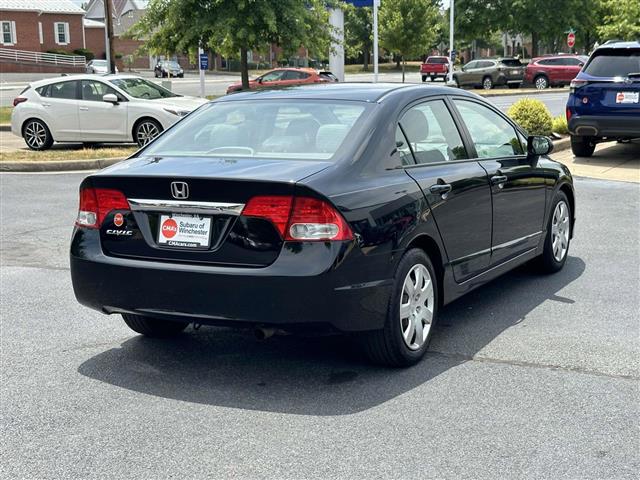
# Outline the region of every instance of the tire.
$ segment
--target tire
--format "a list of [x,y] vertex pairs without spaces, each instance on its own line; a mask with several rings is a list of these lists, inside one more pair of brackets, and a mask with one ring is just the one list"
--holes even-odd
[[[415,248],[406,252],[400,261],[394,276],[394,284],[384,327],[379,330],[365,332],[362,336],[364,350],[369,359],[376,364],[397,367],[406,367],[414,364],[421,360],[427,350],[437,320],[438,310],[439,287],[435,270],[429,257],[423,250]],[[408,296],[408,290],[409,283],[413,288],[417,285],[422,285],[424,290],[420,298]],[[418,336],[417,325],[421,325],[423,336]],[[419,270],[423,280],[419,280],[416,274]],[[426,271],[429,275],[430,283],[426,283]],[[402,312],[406,312],[410,316],[403,318]],[[407,305],[401,311],[401,304]]]
[[571,230],[571,222],[572,214],[570,204],[565,193],[561,191],[556,193],[550,212],[550,216],[547,225],[547,230],[543,252],[539,258],[538,264],[541,270],[545,273],[555,273],[563,268],[567,258],[570,244]]
[[545,75],[540,75],[535,78],[533,83],[534,83],[535,88],[539,90],[543,90],[549,88],[550,84],[548,79]]
[[460,88],[460,84],[458,79],[457,76],[453,76],[453,81],[455,82],[455,86],[458,88]]
[[427,76],[425,75],[423,75],[421,76],[422,82],[426,82],[427,78]]
[[574,155],[578,157],[591,157],[594,152],[596,144],[592,137],[577,136],[571,135],[571,149]]
[[163,130],[159,122],[148,117],[137,122],[133,130],[133,138],[139,147],[143,147],[156,138]]
[[160,338],[166,338],[178,335],[190,324],[186,322],[170,321],[130,314],[122,314],[123,319],[127,326],[136,332],[149,337]]
[[22,134],[23,138],[28,147],[32,150],[39,151],[47,150],[53,145],[54,141],[48,126],[42,120],[36,119],[30,119],[23,125]]
[[486,76],[488,77],[483,78],[482,83],[482,88],[486,90],[491,90],[493,87],[493,81],[491,77],[490,76]]
[[437,77],[435,76],[431,76],[430,79],[431,82],[434,82]]

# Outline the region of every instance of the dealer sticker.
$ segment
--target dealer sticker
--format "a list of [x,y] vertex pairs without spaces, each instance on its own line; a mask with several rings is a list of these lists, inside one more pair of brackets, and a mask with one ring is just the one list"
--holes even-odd
[[161,215],[158,239],[158,244],[181,247],[190,247],[194,248],[203,247],[208,247],[210,242],[211,218],[187,215]]
[[631,103],[639,103],[640,97],[640,92],[618,92],[616,95],[616,103],[620,104]]

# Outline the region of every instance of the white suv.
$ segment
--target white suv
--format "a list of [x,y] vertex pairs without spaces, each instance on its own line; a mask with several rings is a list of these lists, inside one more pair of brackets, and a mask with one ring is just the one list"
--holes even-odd
[[33,82],[15,99],[11,117],[12,133],[25,139],[27,146],[34,150],[46,150],[55,142],[112,143],[126,143],[135,142],[140,146],[144,146],[182,117],[208,101],[197,97],[180,96],[154,83],[139,77],[130,75],[108,75],[97,77],[93,75],[75,75]]

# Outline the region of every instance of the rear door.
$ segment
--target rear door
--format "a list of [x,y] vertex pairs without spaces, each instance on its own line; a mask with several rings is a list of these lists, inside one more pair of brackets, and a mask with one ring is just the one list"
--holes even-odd
[[472,154],[486,171],[491,187],[493,211],[493,218],[491,264],[496,265],[536,247],[542,235],[546,196],[546,182],[545,171],[526,156],[526,140],[506,118],[489,106],[473,99],[454,98],[453,102],[472,143]]
[[53,137],[57,141],[81,141],[81,132],[79,118],[79,107],[78,103],[79,93],[79,81],[71,80],[56,83],[49,85],[41,91],[42,101],[42,105],[48,117],[46,121],[52,132]]
[[[124,97],[104,83],[97,80],[81,80],[81,98],[78,103],[79,107],[79,117],[83,140],[91,142],[117,142],[126,140],[129,127],[127,117],[128,103]],[[103,96],[108,93],[116,95],[121,100],[119,104],[114,104],[103,101]]]
[[580,71],[583,65],[582,61],[579,58],[573,57],[562,58],[563,63],[562,74],[562,82],[567,84],[571,82],[577,75]]
[[406,167],[406,172],[419,184],[432,212],[453,269],[454,276],[457,282],[462,282],[482,272],[489,266],[491,241],[491,194],[486,172],[475,160],[469,160],[461,135],[455,124],[446,100],[441,98],[417,103],[409,107],[400,117],[397,138],[405,138],[416,165]]

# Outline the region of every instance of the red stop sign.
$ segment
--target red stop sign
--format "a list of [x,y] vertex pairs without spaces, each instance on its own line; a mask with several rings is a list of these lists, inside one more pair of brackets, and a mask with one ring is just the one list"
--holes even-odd
[[575,44],[575,34],[573,33],[569,33],[567,37],[567,43],[568,47],[572,48]]

